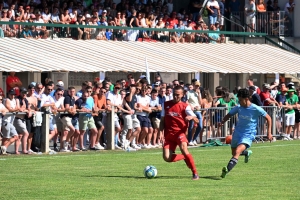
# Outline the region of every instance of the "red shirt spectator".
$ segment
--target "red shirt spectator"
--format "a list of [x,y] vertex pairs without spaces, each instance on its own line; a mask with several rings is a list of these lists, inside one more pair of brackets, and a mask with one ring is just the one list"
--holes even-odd
[[22,85],[22,83],[19,78],[15,76],[15,72],[10,72],[10,75],[8,76],[6,80],[7,90],[8,92],[10,89],[14,89],[17,97],[18,95],[19,97],[20,93],[19,87],[23,86]]
[[177,27],[178,23],[178,19],[176,19],[176,12],[173,12],[172,15],[173,16],[166,21],[169,22],[169,26],[168,27],[169,29],[173,29],[176,24]]
[[263,104],[263,106],[273,106],[274,104],[278,106],[280,105],[276,102],[276,101],[271,95],[269,91],[271,89],[269,84],[263,84],[263,90],[259,95]]

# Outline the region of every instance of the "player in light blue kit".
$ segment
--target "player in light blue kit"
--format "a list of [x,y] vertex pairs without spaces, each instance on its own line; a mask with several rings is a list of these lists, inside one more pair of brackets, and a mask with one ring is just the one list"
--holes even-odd
[[232,152],[232,157],[228,163],[227,167],[223,167],[221,177],[225,178],[226,174],[233,169],[233,168],[237,163],[240,155],[245,155],[245,163],[247,163],[252,152],[251,150],[247,150],[251,145],[253,140],[255,139],[256,129],[258,122],[259,117],[261,116],[265,117],[268,125],[267,136],[270,141],[272,141],[271,126],[272,126],[270,117],[262,108],[255,105],[251,103],[249,99],[250,97],[249,91],[246,89],[239,89],[237,96],[239,100],[240,105],[233,108],[229,112],[218,125],[219,127],[223,126],[226,121],[236,114],[238,114],[238,122],[236,125],[234,132],[232,136],[231,146]]

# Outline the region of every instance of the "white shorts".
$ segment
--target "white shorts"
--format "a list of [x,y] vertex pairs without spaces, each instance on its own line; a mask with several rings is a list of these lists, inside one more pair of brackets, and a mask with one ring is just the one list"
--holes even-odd
[[221,16],[219,20],[220,25],[223,26],[224,24],[224,16]]
[[250,15],[252,16],[247,16],[246,19],[246,24],[255,24],[256,19],[255,16],[254,16]]
[[295,113],[290,113],[292,114],[285,114],[286,127],[287,126],[293,126],[295,123]]

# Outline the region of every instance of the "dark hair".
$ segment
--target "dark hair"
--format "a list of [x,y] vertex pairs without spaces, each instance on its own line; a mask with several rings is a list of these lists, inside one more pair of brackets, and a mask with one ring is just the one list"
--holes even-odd
[[92,87],[91,86],[87,86],[85,89],[86,92],[88,89],[92,89]]
[[156,93],[157,93],[159,92],[155,89],[154,88],[151,92],[151,94]]
[[249,90],[245,89],[240,89],[237,94],[237,97],[245,98],[249,98],[250,97]]
[[176,90],[180,90],[184,91],[184,88],[181,86],[179,85],[174,87],[174,92]]
[[56,89],[55,93],[58,92],[62,91],[64,90],[60,87]]
[[83,83],[82,81],[82,86],[87,86],[88,85],[88,81],[84,81]]
[[53,81],[50,81],[46,84],[50,86],[54,85],[54,82]]
[[68,90],[71,90],[76,88],[74,86],[70,86],[69,88],[68,86]]

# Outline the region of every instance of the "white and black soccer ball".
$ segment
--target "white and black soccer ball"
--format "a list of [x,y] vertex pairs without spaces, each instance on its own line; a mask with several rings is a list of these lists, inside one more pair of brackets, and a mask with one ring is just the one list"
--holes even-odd
[[157,176],[157,171],[156,167],[155,167],[151,165],[147,166],[144,168],[144,176],[149,179],[151,179]]

